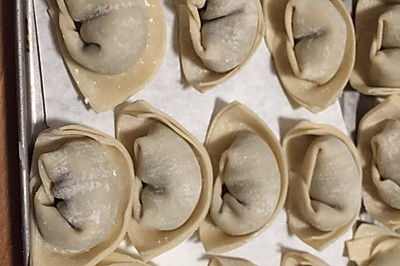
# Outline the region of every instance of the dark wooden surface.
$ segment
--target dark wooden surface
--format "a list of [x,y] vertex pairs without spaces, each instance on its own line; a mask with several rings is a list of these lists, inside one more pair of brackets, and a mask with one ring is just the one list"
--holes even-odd
[[18,140],[16,86],[15,77],[15,48],[14,41],[15,35],[14,24],[14,0],[0,0],[0,265],[22,265],[22,252],[20,202],[20,193],[18,163]]

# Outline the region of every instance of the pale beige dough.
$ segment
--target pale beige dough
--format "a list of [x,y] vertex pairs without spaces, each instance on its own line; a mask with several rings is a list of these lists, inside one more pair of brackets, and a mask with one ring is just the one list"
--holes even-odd
[[114,139],[96,131],[79,126],[66,126],[61,128],[44,130],[38,137],[35,144],[32,164],[30,184],[32,204],[31,219],[31,242],[30,261],[31,265],[59,265],[94,265],[113,251],[125,235],[132,206],[133,167],[128,153],[122,145]]
[[283,255],[280,266],[298,266],[302,265],[313,266],[329,266],[328,264],[321,259],[311,254],[306,252],[290,251]]
[[209,261],[208,266],[258,266],[255,264],[251,263],[251,262],[240,258],[228,257],[217,256],[213,256]]
[[274,59],[275,66],[282,86],[288,94],[300,105],[315,113],[323,110],[332,104],[340,97],[352,71],[355,59],[355,38],[352,20],[341,0],[332,0],[311,1],[304,0],[263,0],[263,7],[265,16],[265,42]]
[[[158,70],[163,58],[165,45],[165,26],[163,9],[159,0],[136,1],[124,0],[115,1],[99,0],[68,1],[64,0],[48,0],[50,15],[55,25],[58,40],[64,60],[76,85],[92,108],[97,112],[103,112],[113,108],[141,89],[151,80]],[[81,24],[79,34],[76,27],[76,23]]]
[[138,259],[126,254],[118,252],[113,252],[99,263],[95,266],[148,266],[152,265],[150,264],[145,263]]
[[210,155],[214,173],[214,182],[213,197],[209,214],[200,227],[199,235],[206,251],[217,253],[227,252],[244,244],[263,231],[272,223],[281,210],[286,197],[287,185],[287,174],[286,163],[279,143],[268,127],[258,116],[245,106],[237,102],[233,102],[220,111],[211,122],[207,134],[205,146]]
[[400,148],[398,145],[400,142],[400,120],[385,120],[383,131],[371,138],[371,143],[373,154],[373,161],[371,165],[372,180],[378,190],[379,193],[383,200],[392,207],[396,209],[400,209],[400,162]]
[[370,55],[371,63],[369,74],[372,80],[371,85],[382,87],[400,87],[400,70],[398,66],[398,63],[400,59],[400,5],[393,5],[379,17],[377,32],[375,37],[371,45]]
[[393,229],[400,228],[400,180],[397,169],[399,168],[399,144],[400,138],[399,134],[400,126],[400,99],[398,95],[393,95],[364,115],[358,127],[358,148],[361,155],[363,166],[363,202],[368,213],[375,219]]
[[[38,162],[40,175],[46,196],[51,201],[47,202],[43,199],[42,190],[38,191],[34,198],[33,205],[39,230],[45,240],[56,247],[71,252],[83,252],[91,249],[105,239],[109,234],[118,209],[118,197],[119,191],[117,181],[114,176],[112,168],[100,144],[91,140],[77,140],[66,143],[58,149],[41,155]],[[55,206],[50,208],[46,205],[50,203]]]
[[286,43],[289,62],[293,71],[298,78],[308,80],[320,85],[327,83],[336,73],[343,60],[346,42],[346,25],[340,14],[336,8],[331,2],[326,0],[318,1],[317,3],[303,0],[289,0],[285,10],[285,27],[289,41]]
[[218,73],[223,73],[231,70],[237,66],[246,59],[255,41],[257,32],[258,22],[258,2],[255,0],[237,0],[233,1],[225,0],[205,0],[203,5],[197,8],[205,10],[198,12],[201,20],[200,36],[192,31],[191,32],[192,42],[197,55],[208,69]]
[[[145,3],[143,0],[134,1],[130,0],[109,1],[105,0],[100,1],[86,0],[81,1],[71,0],[64,0],[68,12],[74,22],[81,24],[78,32],[76,28],[60,27],[66,48],[73,59],[83,66],[94,72],[107,75],[114,75],[124,73],[133,67],[140,59],[146,47],[147,41],[148,18],[147,17]],[[61,15],[60,25],[66,22]]]
[[361,93],[369,95],[385,96],[400,92],[400,71],[398,66],[400,58],[400,42],[399,38],[400,34],[400,7],[399,3],[395,1],[369,0],[360,0],[357,4],[355,16],[356,20],[355,25],[357,40],[357,53],[355,67],[350,79],[351,85]]
[[[250,131],[241,131],[237,133],[235,138],[231,145],[221,154],[219,172],[214,185],[213,197],[210,212],[211,217],[218,227],[225,232],[232,235],[244,235],[255,231],[264,225],[270,218],[277,204],[280,194],[280,176],[278,166],[274,155],[268,145],[262,138]],[[223,186],[228,190],[225,194],[223,191]]]
[[201,190],[201,170],[195,154],[188,143],[180,136],[168,127],[160,123],[156,122],[149,126],[148,134],[136,139],[134,145],[136,175],[141,180],[140,187],[140,198],[136,198],[134,209],[134,217],[140,224],[156,230],[172,230],[178,228],[189,218],[197,204]]
[[179,15],[179,26],[180,54],[183,72],[188,83],[193,87],[201,92],[208,90],[228,79],[244,66],[248,62],[260,43],[263,32],[262,9],[258,0],[193,0],[185,1],[175,0],[175,5]]
[[350,139],[339,130],[331,126],[302,121],[286,133],[283,140],[283,147],[287,158],[289,170],[289,188],[287,206],[288,223],[290,230],[294,233],[303,241],[317,250],[322,250],[350,228],[358,216],[361,205],[361,165],[359,161],[358,153]]
[[128,228],[128,235],[130,240],[139,253],[141,259],[145,262],[176,246],[196,230],[206,215],[211,201],[212,179],[212,170],[208,154],[202,145],[188,132],[180,125],[170,117],[143,101],[137,101],[126,106],[118,115],[116,123],[116,132],[117,138],[128,150],[134,163],[136,170],[135,184],[133,200],[133,211]]
[[359,266],[393,266],[398,265],[400,258],[400,235],[386,228],[370,224],[361,224],[355,233],[353,239],[346,241],[345,244],[349,260],[355,262]]

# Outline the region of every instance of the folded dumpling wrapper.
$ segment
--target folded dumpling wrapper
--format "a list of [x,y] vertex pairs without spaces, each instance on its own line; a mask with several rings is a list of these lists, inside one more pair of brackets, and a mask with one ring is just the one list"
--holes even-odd
[[263,5],[265,17],[265,40],[268,48],[273,57],[281,84],[290,97],[313,113],[320,112],[332,104],[340,97],[352,71],[355,59],[355,36],[351,18],[342,1],[338,0],[320,0],[316,1],[300,0],[263,0]]
[[281,261],[281,266],[297,266],[301,265],[316,266],[329,266],[328,264],[321,259],[311,254],[306,252],[291,251],[284,254]]
[[175,5],[179,15],[179,34],[180,54],[182,70],[186,79],[190,85],[200,92],[206,91],[227,80],[243,67],[249,61],[256,50],[261,40],[264,31],[262,10],[260,2],[256,0],[189,0],[185,1],[181,0],[175,0]]
[[355,67],[350,79],[350,83],[355,89],[364,94],[370,95],[385,96],[400,93],[400,62],[400,5],[398,1],[392,0],[387,1],[381,0],[361,0],[357,2],[355,14],[355,24],[357,43],[357,51]]
[[285,201],[288,184],[286,162],[280,145],[274,135],[268,127],[258,116],[245,106],[237,102],[233,102],[221,110],[213,119],[208,129],[205,146],[210,156],[214,173],[214,181],[213,196],[209,214],[200,227],[200,238],[207,252],[223,253],[241,246],[266,229],[274,220],[281,210]]
[[392,95],[367,113],[363,117],[359,124],[358,131],[358,147],[361,157],[363,168],[363,202],[368,213],[375,219],[393,229],[400,228],[400,178],[399,174],[400,164],[400,155],[399,150],[400,144],[400,97],[397,95]]
[[302,121],[286,133],[283,139],[283,148],[287,157],[289,172],[289,189],[287,199],[287,212],[289,229],[303,241],[317,250],[322,250],[344,233],[349,230],[357,219],[361,205],[361,197],[362,175],[358,152],[349,137],[333,126],[313,123],[306,121]]
[[61,0],[48,0],[50,15],[56,27],[56,31],[60,48],[69,72],[85,99],[96,112],[103,112],[113,108],[144,87],[154,77],[163,59],[165,44],[165,26],[163,9],[159,0],[141,0],[137,1],[121,0],[116,1],[106,0],[99,1],[87,0],[83,1]]
[[400,235],[387,228],[370,224],[361,224],[357,229],[352,240],[347,240],[345,244],[349,260],[354,262],[359,266],[391,266],[398,265],[400,258]]
[[152,264],[149,264],[145,263],[138,259],[126,254],[115,251],[108,256],[95,266],[149,266]]
[[196,231],[207,213],[211,201],[212,181],[212,170],[209,157],[203,145],[185,129],[169,116],[146,103],[142,99],[124,107],[118,115],[116,123],[116,132],[117,138],[126,147],[132,158],[135,168],[135,188],[133,200],[133,212],[128,229],[129,238],[143,260],[147,261],[174,247]]
[[258,266],[255,264],[251,263],[251,262],[244,259],[231,257],[230,257],[215,256],[211,257],[209,261],[208,266]]
[[31,171],[30,184],[32,204],[31,223],[31,244],[30,261],[31,265],[94,265],[113,252],[125,235],[132,207],[133,167],[129,154],[123,146],[115,139],[94,130],[80,126],[71,125],[43,131],[38,137],[35,144]]

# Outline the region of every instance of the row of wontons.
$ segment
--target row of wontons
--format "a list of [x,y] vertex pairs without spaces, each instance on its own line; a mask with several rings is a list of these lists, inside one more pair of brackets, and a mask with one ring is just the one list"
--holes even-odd
[[[268,128],[255,114],[239,103],[229,105],[217,115],[210,126],[206,144],[208,151],[188,132],[170,117],[140,100],[121,110],[116,125],[117,140],[95,131],[78,126],[68,126],[57,129],[49,129],[40,134],[35,144],[31,175],[31,189],[33,206],[31,259],[32,265],[41,265],[45,262],[51,265],[66,265],[72,263],[80,265],[96,264],[117,247],[126,233],[143,261],[147,261],[173,247],[189,236],[202,225],[200,236],[207,250],[222,252],[238,247],[267,227],[280,211],[285,201],[287,188],[287,172],[285,160],[279,144]],[[213,190],[213,167],[217,174]],[[210,216],[205,218],[210,209]]]
[[[174,247],[198,229],[201,240],[207,252],[222,253],[237,248],[266,229],[280,212],[287,197],[288,228],[306,243],[318,250],[322,250],[351,228],[357,219],[361,205],[363,176],[363,201],[368,212],[377,220],[393,229],[400,228],[398,159],[400,155],[397,147],[400,131],[400,97],[392,96],[364,116],[359,128],[359,150],[357,151],[350,139],[335,127],[303,121],[287,132],[283,139],[283,150],[273,134],[259,117],[242,104],[235,102],[222,109],[213,119],[209,127],[204,147],[188,132],[170,117],[140,100],[125,107],[119,115],[116,124],[117,140],[96,131],[76,125],[43,131],[36,140],[31,171],[31,193],[33,202],[31,260],[32,265],[65,265],[69,264],[90,265],[98,263],[116,249],[126,232],[130,241],[138,251],[140,259],[145,262]],[[400,240],[392,244],[399,250]]]
[[[355,14],[356,35],[350,15],[340,0],[321,0],[317,1],[297,0],[263,0],[261,5],[259,0],[174,0],[179,18],[179,40],[182,71],[190,85],[202,92],[223,82],[232,76],[248,62],[264,36],[267,46],[273,57],[281,85],[295,101],[313,112],[319,112],[337,100],[349,79],[353,87],[363,93],[375,95],[385,95],[396,93],[400,87],[399,71],[396,65],[398,58],[398,24],[400,10],[396,1],[370,0],[359,0]],[[56,25],[62,53],[72,76],[87,101],[97,113],[111,109],[145,86],[155,75],[163,59],[165,42],[165,25],[162,6],[159,0],[143,0],[139,1],[123,0],[113,1],[109,0],[97,1],[48,0],[51,16]]]

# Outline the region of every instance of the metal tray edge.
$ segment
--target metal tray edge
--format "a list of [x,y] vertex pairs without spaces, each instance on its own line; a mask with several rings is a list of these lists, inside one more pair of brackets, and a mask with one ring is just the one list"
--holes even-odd
[[16,78],[18,123],[20,183],[21,197],[21,211],[22,245],[24,265],[29,265],[30,245],[30,199],[29,180],[30,164],[34,142],[38,133],[47,127],[45,121],[45,115],[44,100],[42,90],[42,83],[40,67],[40,62],[34,8],[34,2],[31,0],[26,1],[22,0],[15,1],[15,16],[16,34],[15,38],[16,52]]

